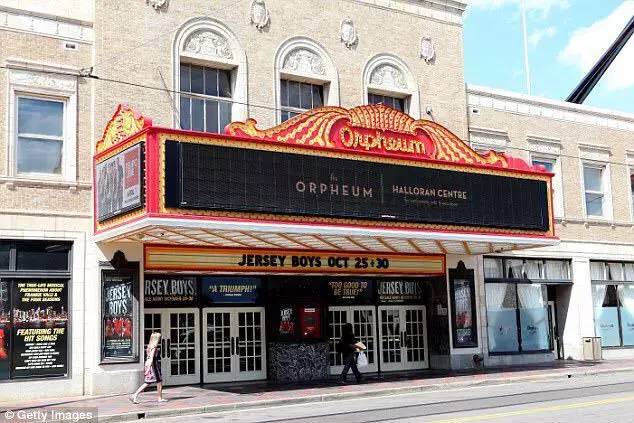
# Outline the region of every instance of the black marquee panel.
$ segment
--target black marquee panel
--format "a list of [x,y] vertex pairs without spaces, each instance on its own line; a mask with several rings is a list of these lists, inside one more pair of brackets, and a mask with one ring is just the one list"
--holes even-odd
[[349,218],[451,225],[479,226],[492,228],[549,231],[548,188],[546,181],[514,177],[427,168],[289,153],[166,141],[166,203],[167,207],[210,210],[240,211]]

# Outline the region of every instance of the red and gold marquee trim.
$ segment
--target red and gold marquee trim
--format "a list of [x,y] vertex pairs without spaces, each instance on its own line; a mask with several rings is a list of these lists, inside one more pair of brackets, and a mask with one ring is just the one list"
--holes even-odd
[[426,120],[417,120],[399,111],[384,105],[363,105],[348,110],[340,107],[324,107],[310,110],[270,129],[261,130],[256,127],[257,122],[253,119],[228,125],[225,132],[230,135],[246,137],[282,143],[325,148],[338,151],[359,152],[383,156],[436,161],[500,168],[510,168],[522,170],[534,170],[522,160],[491,151],[483,155],[477,153],[450,131],[437,123]]
[[98,154],[131,137],[152,126],[152,120],[137,113],[128,106],[120,104],[117,108],[114,114],[107,124],[101,139],[96,143],[96,153]]

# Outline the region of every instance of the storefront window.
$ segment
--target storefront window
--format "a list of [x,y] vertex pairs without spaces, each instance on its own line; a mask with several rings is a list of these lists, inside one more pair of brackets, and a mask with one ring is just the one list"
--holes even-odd
[[617,292],[620,305],[620,317],[622,332],[623,345],[628,346],[634,345],[634,285],[621,285],[617,287]]
[[595,322],[595,329],[596,335],[602,337],[602,346],[621,346],[619,326],[618,311],[617,285],[593,285],[593,295]]
[[591,275],[593,283],[592,287],[594,308],[595,333],[602,338],[602,346],[607,347],[634,346],[634,263],[606,262],[591,262]]
[[493,353],[514,353],[547,351],[551,349],[553,336],[548,307],[548,285],[571,284],[570,260],[548,260],[524,258],[508,258],[484,257],[484,276],[486,289],[489,349]]
[[523,351],[536,351],[549,349],[550,344],[549,339],[549,334],[547,300],[547,291],[545,285],[537,284],[517,284],[517,292],[519,300],[520,329],[521,333],[521,343]]
[[7,270],[9,267],[9,258],[10,246],[7,244],[0,244],[0,270]]
[[484,270],[486,277],[493,278],[503,278],[503,266],[502,259],[492,258],[484,258]]
[[69,267],[69,253],[70,247],[68,243],[59,244],[44,242],[34,241],[28,242],[20,243],[20,247],[16,251],[16,266],[17,270],[36,270],[59,271],[66,271]]
[[488,324],[489,350],[494,353],[507,352],[518,352],[519,348],[516,311],[517,307],[516,296],[516,284],[492,283],[486,285],[487,314]]

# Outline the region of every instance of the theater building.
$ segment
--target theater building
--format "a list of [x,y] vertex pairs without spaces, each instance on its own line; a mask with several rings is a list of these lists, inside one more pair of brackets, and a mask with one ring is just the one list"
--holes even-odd
[[[57,1],[54,8],[37,1],[0,1],[1,76],[0,167],[0,397],[10,400],[33,396],[90,395],[132,392],[142,380],[143,347],[150,331],[163,332],[163,368],[168,385],[263,380],[283,382],[324,379],[341,371],[341,359],[333,347],[344,323],[350,322],[368,348],[368,374],[499,366],[585,358],[586,337],[601,337],[604,358],[634,357],[634,177],[634,115],[465,84],[462,19],[467,3],[455,0],[214,0]],[[44,144],[50,154],[37,154]]]
[[[373,373],[472,366],[474,348],[479,347],[476,268],[479,255],[556,244],[551,204],[551,174],[539,166],[528,166],[523,160],[491,152],[480,155],[444,127],[431,121],[417,120],[386,105],[369,105],[346,109],[339,107],[314,108],[269,129],[260,129],[255,120],[231,123],[221,135],[152,126],[152,121],[121,105],[98,142],[95,160],[95,242],[114,253],[115,259],[102,270],[103,304],[102,358],[106,361],[133,360],[154,330],[163,333],[163,369],[167,384],[226,382],[265,379],[282,382],[324,379],[341,371],[341,356],[335,350],[344,323],[351,323],[357,336],[368,346],[369,365],[364,371]],[[535,304],[521,321],[533,329],[523,334],[524,347],[550,352],[551,329],[540,305],[549,295],[545,286],[532,284],[518,293]],[[142,255],[140,267],[131,269],[125,254]],[[141,337],[120,336],[117,321]],[[509,312],[499,311],[499,320],[509,319]],[[125,300],[133,306],[111,307]],[[110,294],[116,285],[123,297]]]

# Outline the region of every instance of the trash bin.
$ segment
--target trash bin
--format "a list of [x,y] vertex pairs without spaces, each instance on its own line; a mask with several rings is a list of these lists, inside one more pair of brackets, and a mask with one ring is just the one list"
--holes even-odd
[[583,357],[584,360],[591,360],[595,361],[598,360],[602,360],[602,354],[601,337],[582,337]]

